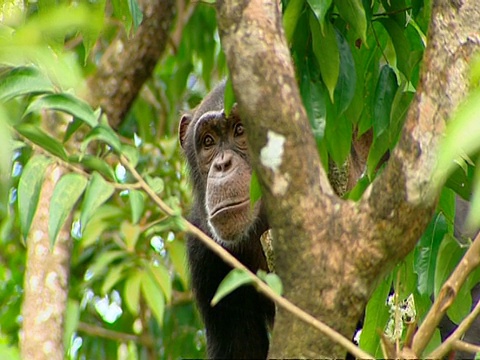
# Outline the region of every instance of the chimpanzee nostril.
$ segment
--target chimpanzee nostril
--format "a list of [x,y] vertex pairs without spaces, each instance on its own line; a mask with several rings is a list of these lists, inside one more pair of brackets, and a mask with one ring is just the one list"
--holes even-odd
[[232,154],[229,152],[223,152],[222,154],[215,159],[214,166],[215,170],[219,172],[225,172],[229,171],[232,167]]

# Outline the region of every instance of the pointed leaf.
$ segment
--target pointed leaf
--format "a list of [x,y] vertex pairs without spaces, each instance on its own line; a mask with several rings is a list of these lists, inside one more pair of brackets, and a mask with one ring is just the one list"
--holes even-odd
[[113,150],[119,153],[121,152],[122,146],[120,141],[117,135],[110,127],[103,125],[99,125],[93,129],[87,135],[83,141],[81,145],[81,151],[84,152],[90,142],[95,140],[104,142],[110,146],[111,146]]
[[[292,43],[294,33],[302,10],[304,7],[304,0],[290,0],[288,3],[283,16],[283,24],[285,31],[285,36],[288,44]],[[319,3],[324,1],[313,0],[314,3]],[[313,8],[311,9],[315,12]],[[332,0],[326,0],[331,1]]]
[[388,33],[392,41],[395,51],[397,62],[397,68],[404,74],[407,79],[410,79],[411,74],[410,57],[411,51],[409,43],[404,31],[399,25],[398,23],[391,19],[385,18],[381,18],[377,20],[384,26]]
[[367,28],[367,24],[365,11],[363,5],[362,0],[336,0],[335,3],[336,6],[339,11],[340,15],[353,29],[356,33],[357,37],[361,39],[363,43],[367,42],[366,32]]
[[30,229],[33,218],[37,208],[40,193],[44,178],[46,168],[51,162],[51,160],[41,155],[35,156],[29,160],[24,169],[19,181],[18,192],[18,207],[20,219],[20,225],[22,230],[22,234],[25,240],[26,239]]
[[252,173],[250,183],[250,202],[252,209],[255,204],[261,197],[262,194],[261,191],[260,185],[255,171],[252,171]]
[[176,272],[180,278],[184,287],[188,289],[189,279],[189,273],[187,268],[186,259],[186,248],[185,243],[176,239],[173,241],[168,241],[164,243],[166,247],[171,261]]
[[78,199],[83,193],[87,184],[87,180],[83,175],[71,173],[63,176],[56,185],[50,202],[49,221],[48,227],[49,231],[50,243],[52,247],[55,243],[59,232],[63,226]]
[[106,182],[101,175],[96,172],[94,172],[88,184],[82,206],[82,211],[80,219],[81,224],[82,228],[84,228],[95,211],[96,209],[110,198],[114,191],[114,186]]
[[[323,32],[325,20],[325,16],[330,7],[332,3],[332,0],[307,0],[307,1],[315,16],[319,22]],[[290,1],[289,4],[290,6]]]
[[116,251],[107,251],[102,253],[96,257],[93,263],[87,270],[85,277],[85,281],[89,281],[101,275],[103,276],[106,268],[112,263],[117,260],[126,256],[128,254],[122,250],[118,250]]
[[144,197],[142,192],[138,190],[129,190],[129,197],[131,209],[131,214],[132,223],[135,224],[139,221],[142,215],[144,208]]
[[149,273],[152,275],[158,285],[159,285],[163,292],[167,301],[167,303],[170,302],[172,294],[172,281],[169,273],[165,266],[161,265],[155,266],[150,264],[148,268]]
[[107,294],[124,276],[125,263],[121,263],[118,265],[114,266],[110,268],[105,277],[102,286],[101,290],[102,294]]
[[283,292],[283,285],[281,280],[279,276],[273,273],[268,273],[265,278],[266,282],[269,286],[277,295],[281,296]]
[[69,157],[69,163],[78,163],[90,170],[97,171],[106,178],[111,181],[115,181],[115,175],[113,170],[107,162],[101,158],[91,155],[87,154],[83,156],[74,155]]
[[65,161],[67,161],[68,157],[64,147],[60,142],[46,133],[37,126],[29,124],[18,124],[15,128],[19,133],[31,141],[45,150]]
[[238,288],[244,285],[253,282],[249,274],[243,270],[238,269],[234,269],[230,271],[220,284],[212,300],[211,301],[211,305],[214,306],[223,298]]
[[324,33],[323,35],[320,29],[320,25],[316,17],[312,13],[309,18],[313,45],[313,51],[319,65],[321,74],[323,81],[327,88],[332,102],[334,102],[334,93],[338,78],[339,75],[340,63],[339,51],[334,28],[330,22],[325,22]]
[[120,227],[120,231],[123,236],[126,246],[128,251],[134,251],[137,242],[142,231],[142,230],[139,225],[134,225],[127,221],[123,221]]
[[90,105],[82,100],[70,94],[65,93],[61,94],[50,94],[38,98],[29,105],[25,111],[24,116],[33,112],[38,112],[45,109],[61,111],[67,113],[84,122],[93,128],[98,125],[98,119]]
[[124,295],[125,303],[130,312],[134,315],[138,315],[139,311],[140,288],[142,277],[146,276],[139,271],[135,271],[134,273],[126,279],[124,290]]
[[235,94],[234,94],[232,82],[230,77],[229,77],[226,82],[225,86],[224,95],[224,111],[226,116],[229,116],[232,108],[235,102]]
[[4,76],[0,78],[0,102],[3,103],[15,97],[30,94],[54,92],[54,88],[50,80],[35,67],[21,67],[14,69]]
[[163,292],[157,284],[157,283],[151,276],[147,274],[147,276],[143,276],[141,280],[141,287],[144,299],[152,311],[160,326],[163,324],[163,319],[165,307],[165,300]]
[[339,31],[335,29],[335,33],[339,50],[340,62],[340,66],[339,75],[334,95],[335,101],[335,107],[337,116],[342,115],[349,106],[352,101],[355,94],[356,84],[356,70],[354,61],[350,47],[346,39]]
[[390,122],[392,105],[398,87],[396,75],[391,67],[387,65],[384,65],[381,70],[375,91],[374,102],[374,113],[373,122],[374,136],[377,137],[383,133],[390,126]]

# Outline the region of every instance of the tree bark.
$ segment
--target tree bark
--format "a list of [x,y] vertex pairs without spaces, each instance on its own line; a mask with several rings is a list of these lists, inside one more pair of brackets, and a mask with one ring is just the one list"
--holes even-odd
[[[276,267],[284,285],[285,297],[346,336],[351,337],[368,299],[381,277],[411,251],[428,222],[435,205],[439,189],[432,186],[431,178],[435,164],[435,154],[448,117],[466,94],[468,86],[468,59],[479,44],[480,13],[475,1],[455,1],[441,0],[435,1],[420,86],[407,118],[400,143],[393,153],[385,171],[366,192],[358,203],[341,200],[333,194],[321,165],[296,83],[289,52],[284,37],[277,1],[247,0],[221,0],[217,2],[220,34],[241,115],[246,125],[253,166],[258,175],[273,232]],[[346,351],[283,311],[278,311],[270,356],[277,358],[302,357],[343,357]]]
[[24,291],[24,298],[22,306],[22,330],[20,336],[20,347],[22,359],[42,360],[60,360],[64,358],[64,316],[67,306],[69,270],[71,250],[71,244],[70,233],[71,221],[67,221],[60,233],[53,249],[50,246],[48,227],[50,201],[56,183],[61,176],[62,170],[55,164],[47,170],[45,179],[39,199],[39,205],[33,223],[32,229],[27,239],[27,254]]
[[110,125],[114,128],[118,128],[145,81],[150,77],[158,60],[168,44],[169,33],[174,17],[174,0],[142,0],[141,4],[143,13],[143,22],[131,39],[125,39],[124,35],[118,35],[103,55],[96,74],[88,80],[89,93],[85,95],[89,103],[94,107],[100,106],[107,115]]

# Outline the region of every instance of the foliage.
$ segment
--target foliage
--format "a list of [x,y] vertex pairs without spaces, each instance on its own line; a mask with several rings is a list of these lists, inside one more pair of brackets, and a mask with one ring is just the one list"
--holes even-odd
[[[62,164],[72,170],[58,181],[50,206],[49,236],[53,247],[59,230],[69,215],[75,217],[71,233],[74,242],[66,335],[67,350],[69,358],[146,358],[152,346],[142,335],[154,340],[153,348],[159,358],[200,357],[204,350],[203,330],[192,302],[185,265],[185,240],[174,219],[166,216],[138,189],[132,176],[121,163],[122,155],[142,174],[154,191],[172,207],[185,213],[189,203],[189,191],[176,141],[177,116],[182,109],[195,106],[205,91],[226,74],[225,60],[220,50],[213,7],[206,4],[186,4],[192,12],[184,27],[181,40],[172,46],[159,62],[154,73],[135,102],[118,132],[113,130],[99,109],[93,109],[81,99],[86,79],[93,74],[105,49],[119,31],[134,32],[142,20],[137,1],[111,1],[111,9],[103,0],[72,2],[65,0],[58,6],[49,1],[30,3],[19,12],[5,5],[0,30],[0,144],[0,303],[0,353],[16,352],[25,262],[24,240],[29,234],[44,174],[52,163]],[[410,102],[417,88],[429,17],[430,1],[284,0],[283,5],[285,34],[290,46],[302,97],[324,166],[328,170],[330,158],[339,165],[344,164],[350,152],[352,137],[372,131],[373,141],[363,178],[347,197],[357,199],[378,174],[381,159],[396,146]],[[473,200],[472,208],[480,207],[478,160],[478,77],[479,63],[473,69],[472,96],[452,122],[440,152],[438,186],[443,188],[437,211],[414,251],[379,284],[367,307],[360,347],[373,354],[382,355],[376,329],[387,329],[392,310],[413,295],[414,314],[419,322],[424,317],[440,287],[465,252],[465,243],[454,237],[455,195]],[[448,314],[456,324],[471,310],[470,289],[479,281],[478,271],[471,275]],[[247,281],[241,272],[235,271],[216,300]],[[117,340],[94,336],[83,323],[115,331]],[[260,274],[267,283],[281,293],[281,284],[276,276]],[[472,211],[468,219],[469,227],[479,227],[478,211]],[[138,341],[125,340],[125,334],[138,335]],[[256,200],[259,196],[258,185],[251,190]],[[388,307],[385,298],[392,294],[393,305]],[[230,91],[228,104],[233,104],[233,95]],[[394,336],[406,338],[403,330]]]

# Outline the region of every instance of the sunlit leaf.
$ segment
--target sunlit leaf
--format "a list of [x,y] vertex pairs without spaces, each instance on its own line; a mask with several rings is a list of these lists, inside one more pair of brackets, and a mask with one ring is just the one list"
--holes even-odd
[[[325,21],[329,21],[325,19],[325,17],[332,3],[332,0],[307,0],[308,4],[312,10],[321,26],[322,32],[324,31]],[[289,1],[289,5],[290,7],[290,3]]]
[[161,178],[157,177],[153,178],[149,176],[147,176],[146,179],[146,181],[148,184],[156,194],[161,194],[163,191],[165,187],[164,181]]
[[120,141],[117,135],[111,128],[104,125],[98,125],[87,134],[81,145],[81,151],[84,152],[90,142],[95,140],[104,142],[113,148],[117,152],[121,153],[122,146]]
[[29,124],[18,124],[15,128],[18,132],[29,140],[38,145],[45,150],[65,161],[69,158],[68,157],[64,147],[60,142],[46,133],[41,129],[37,126]]
[[107,162],[101,158],[91,155],[87,154],[81,157],[78,155],[73,155],[69,157],[69,163],[77,163],[92,171],[96,171],[106,178],[111,181],[115,181],[115,175],[113,170]]
[[[69,298],[67,302],[67,309],[65,310],[64,331],[63,330],[64,336],[63,341],[64,349],[69,347],[75,332],[77,331],[78,325],[80,318],[80,307],[79,302]],[[10,359],[12,358],[7,358]]]
[[133,20],[134,30],[138,29],[143,19],[143,14],[140,8],[137,0],[127,0],[131,15]]
[[45,171],[47,167],[51,162],[51,160],[41,155],[37,155],[29,160],[24,169],[19,181],[18,192],[18,208],[23,238],[26,239],[30,229],[33,218],[37,208],[40,192],[44,179]]
[[[287,6],[283,15],[283,24],[285,31],[285,36],[288,43],[292,42],[295,29],[305,2],[304,0],[290,0],[287,5]],[[312,9],[314,12],[316,11]]]
[[94,214],[97,208],[110,198],[114,191],[114,187],[103,179],[103,177],[96,172],[93,172],[90,180],[87,187],[85,194],[84,200],[82,204],[82,210],[80,220],[82,228],[84,228],[93,214]]
[[216,305],[220,300],[238,288],[244,285],[252,282],[252,279],[248,273],[243,270],[238,269],[234,269],[230,271],[220,284],[211,302],[212,306]]
[[410,46],[408,40],[405,35],[404,30],[400,27],[398,23],[390,19],[386,18],[381,18],[377,20],[384,26],[388,33],[392,41],[395,51],[397,62],[397,68],[405,75],[407,79],[410,79],[411,74],[410,59]]
[[129,310],[133,315],[138,315],[139,312],[140,288],[142,278],[146,275],[139,271],[136,271],[126,279],[125,284],[124,291],[124,295],[125,303]]
[[142,277],[141,282],[141,286],[142,292],[148,306],[149,306],[158,322],[161,326],[163,324],[163,320],[165,307],[165,302],[164,293],[153,278],[153,277],[148,275]]
[[129,190],[129,198],[131,210],[132,218],[132,223],[135,224],[138,222],[142,215],[144,207],[144,197],[142,192],[141,191],[132,189],[133,190]]
[[335,5],[339,11],[340,15],[353,29],[356,33],[357,37],[361,39],[363,43],[367,42],[366,32],[367,28],[367,23],[365,11],[363,5],[362,0],[335,0]]
[[343,114],[350,104],[355,94],[356,84],[356,72],[354,60],[348,43],[344,36],[337,29],[335,32],[339,51],[340,61],[340,68],[339,75],[334,95],[335,101],[336,114],[339,116]]
[[279,276],[273,273],[268,273],[265,278],[266,282],[269,286],[277,295],[281,296],[283,292],[283,285],[281,280]]
[[60,231],[72,210],[75,204],[83,193],[87,184],[87,180],[83,175],[72,173],[70,173],[63,176],[56,185],[51,200],[49,210],[49,222],[48,227],[51,246],[55,244],[59,231]]
[[121,264],[111,267],[107,273],[103,281],[101,292],[102,294],[106,294],[110,292],[110,291],[125,275],[125,265],[126,264],[122,263]]
[[174,241],[166,241],[165,245],[168,251],[168,254],[175,270],[179,277],[184,287],[184,288],[188,288],[189,280],[189,273],[187,268],[186,257],[186,247],[184,242],[175,239]]
[[141,227],[137,225],[135,225],[127,221],[123,221],[120,227],[120,231],[123,237],[128,251],[134,251],[137,242],[142,231]]
[[0,102],[5,102],[15,97],[30,94],[48,93],[54,91],[54,88],[50,80],[35,67],[17,67],[0,78]]
[[151,263],[148,267],[148,273],[153,276],[154,279],[159,286],[162,290],[168,303],[171,299],[172,293],[172,281],[168,270],[162,264],[156,265],[152,265]]
[[30,104],[25,111],[24,116],[33,112],[38,112],[45,109],[61,111],[67,113],[84,122],[91,127],[94,127],[98,125],[98,119],[91,107],[84,101],[70,94],[65,93],[61,94],[51,94],[40,97],[30,103]]
[[120,250],[114,251],[107,251],[102,253],[96,257],[92,265],[89,267],[85,276],[85,281],[89,281],[100,276],[105,274],[106,270],[112,263],[121,258],[123,258],[128,254],[124,251]]
[[252,171],[252,174],[250,184],[250,203],[252,207],[254,206],[256,202],[260,199],[262,194],[261,191],[260,185],[255,171]]

